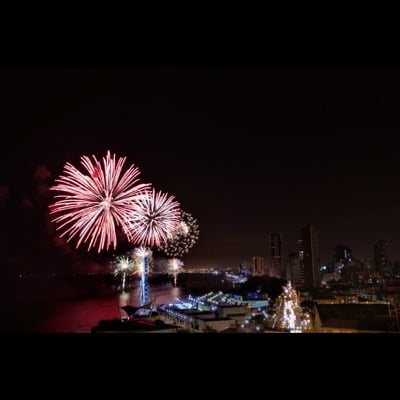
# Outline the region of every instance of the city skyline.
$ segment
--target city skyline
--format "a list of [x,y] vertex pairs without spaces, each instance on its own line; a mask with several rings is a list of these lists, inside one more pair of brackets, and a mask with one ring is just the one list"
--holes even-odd
[[[387,242],[387,254],[391,261],[400,261],[400,220],[398,179],[399,171],[397,146],[400,69],[382,68],[126,68],[4,68],[0,70],[2,116],[0,127],[7,140],[4,144],[5,151],[1,159],[1,205],[8,214],[11,203],[14,211],[38,206],[31,195],[54,181],[67,161],[77,165],[82,155],[101,157],[109,150],[139,167],[142,180],[176,197],[183,209],[198,220],[199,240],[183,258],[186,266],[211,266],[233,267],[260,255],[268,262],[269,234],[282,232],[283,246],[288,251],[297,251],[296,234],[299,227],[313,224],[318,231],[322,265],[333,259],[334,246],[341,244],[349,246],[355,259],[373,256],[374,245],[380,240]],[[19,223],[8,222],[7,231],[18,236],[24,223],[18,215]],[[34,175],[41,168],[51,174],[39,184]]]

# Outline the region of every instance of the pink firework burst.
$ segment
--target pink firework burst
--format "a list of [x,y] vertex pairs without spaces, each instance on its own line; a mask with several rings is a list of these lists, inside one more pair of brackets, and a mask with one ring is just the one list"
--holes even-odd
[[58,224],[57,230],[63,230],[61,237],[67,236],[69,241],[76,236],[80,236],[75,248],[88,241],[88,251],[93,247],[98,247],[98,252],[111,246],[116,248],[117,242],[116,227],[121,225],[122,231],[126,230],[126,222],[131,211],[131,205],[136,198],[150,189],[151,184],[139,183],[140,170],[132,164],[123,174],[123,167],[127,157],[117,158],[108,151],[106,155],[102,160],[102,164],[93,156],[93,161],[87,156],[81,156],[81,165],[87,170],[83,173],[69,163],[65,164],[63,174],[55,180],[57,184],[49,189],[61,193],[55,196],[56,202],[49,206],[51,214],[60,214],[51,221]]
[[133,205],[126,225],[128,229],[124,231],[131,242],[144,246],[155,247],[160,247],[167,239],[180,221],[180,204],[176,201],[174,196],[152,189],[151,191],[147,191],[146,195],[137,196]]

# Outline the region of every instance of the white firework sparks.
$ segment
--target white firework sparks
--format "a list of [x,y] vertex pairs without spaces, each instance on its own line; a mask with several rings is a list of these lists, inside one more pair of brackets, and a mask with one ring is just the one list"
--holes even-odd
[[131,206],[131,210],[125,224],[125,233],[130,241],[133,243],[148,247],[159,247],[167,241],[168,237],[176,228],[180,221],[180,204],[175,199],[175,197],[160,191],[156,192],[154,189],[150,191],[147,191],[145,195],[137,196],[134,202]]
[[175,230],[172,231],[169,236],[167,241],[161,246],[161,248],[167,256],[174,257],[183,257],[183,255],[189,252],[189,251],[197,241],[199,236],[199,229],[197,221],[191,214],[183,211],[181,211],[180,217],[180,221]]

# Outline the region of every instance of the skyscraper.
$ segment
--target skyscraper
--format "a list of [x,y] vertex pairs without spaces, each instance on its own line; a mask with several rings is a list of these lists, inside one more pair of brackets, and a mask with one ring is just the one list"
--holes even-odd
[[378,272],[382,275],[383,275],[388,272],[389,263],[388,262],[386,248],[388,244],[387,242],[383,240],[379,240],[374,246],[374,256],[375,270]]
[[265,274],[264,259],[263,257],[253,257],[253,275],[261,275]]
[[298,229],[298,248],[300,263],[300,288],[315,288],[320,287],[320,258],[318,232],[313,225],[308,225]]
[[299,286],[300,282],[300,263],[299,256],[298,252],[289,252],[286,258],[286,263],[285,278],[286,280],[291,282],[292,286],[297,288]]
[[284,270],[283,253],[281,235],[278,233],[272,233],[270,236],[270,265],[269,276],[278,278],[282,278],[284,275]]

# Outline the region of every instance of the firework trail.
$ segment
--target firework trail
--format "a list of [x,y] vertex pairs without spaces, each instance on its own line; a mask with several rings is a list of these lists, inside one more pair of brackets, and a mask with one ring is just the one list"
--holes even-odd
[[163,243],[167,241],[168,236],[174,231],[179,223],[180,209],[180,204],[176,201],[174,196],[152,189],[151,191],[147,191],[146,195],[137,196],[131,207],[129,215],[125,225],[125,232],[130,242],[147,247],[160,247]]
[[123,167],[127,157],[117,158],[108,151],[106,155],[102,160],[102,164],[93,156],[93,161],[87,156],[81,156],[81,163],[85,170],[84,174],[70,163],[65,164],[63,174],[55,180],[57,184],[49,189],[61,193],[55,196],[56,202],[49,206],[51,214],[60,214],[51,221],[58,224],[57,230],[63,231],[60,237],[67,236],[68,242],[75,237],[79,237],[76,248],[82,244],[88,242],[87,250],[97,246],[99,252],[112,246],[116,248],[117,242],[116,227],[120,226],[125,233],[127,229],[126,222],[131,211],[131,206],[139,196],[150,189],[151,184],[139,183],[140,170],[132,164],[123,174]]

